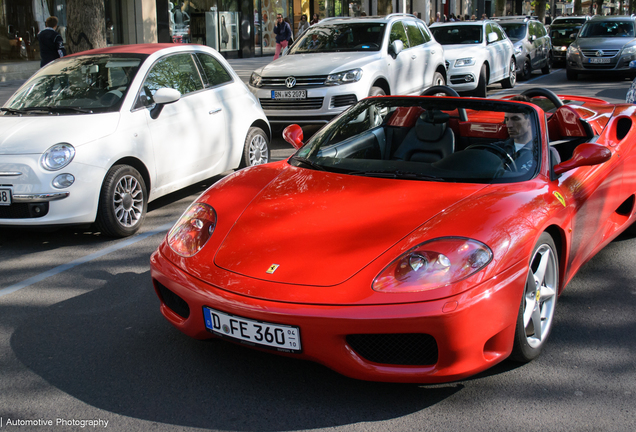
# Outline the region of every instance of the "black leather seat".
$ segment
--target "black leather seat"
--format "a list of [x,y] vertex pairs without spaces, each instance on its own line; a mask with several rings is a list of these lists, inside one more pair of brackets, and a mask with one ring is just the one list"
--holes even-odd
[[450,116],[438,110],[429,110],[422,114],[416,122],[415,126],[411,129],[393,155],[392,159],[397,160],[413,161],[430,163],[435,162],[453,153],[455,148],[455,138],[452,130],[446,126]]

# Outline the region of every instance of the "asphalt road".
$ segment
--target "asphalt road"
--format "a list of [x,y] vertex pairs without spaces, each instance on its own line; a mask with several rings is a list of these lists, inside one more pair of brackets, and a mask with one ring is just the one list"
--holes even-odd
[[[583,267],[558,301],[553,332],[541,357],[523,366],[507,362],[468,380],[435,386],[382,384],[352,380],[316,364],[253,351],[221,341],[197,342],[181,334],[161,316],[150,279],[148,261],[170,226],[188,205],[219,176],[151,203],[145,225],[136,237],[115,241],[84,230],[33,231],[1,228],[0,235],[0,429],[44,431],[83,430],[92,428],[81,420],[94,420],[98,428],[119,431],[294,431],[298,430],[351,431],[632,431],[636,430],[636,265],[636,236],[620,236]],[[520,92],[530,87],[547,87],[558,93],[601,97],[613,102],[623,101],[630,81],[584,78],[575,82],[566,82],[564,69],[548,75],[536,75],[505,94],[497,84],[489,89],[491,97]],[[290,154],[292,148],[278,139],[273,143],[277,159]],[[11,426],[24,420],[52,423],[44,426]]]

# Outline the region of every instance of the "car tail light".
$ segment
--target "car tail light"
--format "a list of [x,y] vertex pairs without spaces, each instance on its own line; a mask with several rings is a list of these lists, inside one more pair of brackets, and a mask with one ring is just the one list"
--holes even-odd
[[381,292],[417,292],[429,290],[452,284],[465,279],[485,267],[492,259],[492,252],[485,244],[471,239],[455,237],[446,237],[432,240],[421,244],[402,255],[387,266],[375,279],[373,283],[373,290]]
[[217,221],[217,216],[215,211],[211,206],[201,203],[193,203],[181,217],[168,234],[167,239],[167,243],[174,252],[183,257],[192,257],[202,249],[211,236],[215,228]]

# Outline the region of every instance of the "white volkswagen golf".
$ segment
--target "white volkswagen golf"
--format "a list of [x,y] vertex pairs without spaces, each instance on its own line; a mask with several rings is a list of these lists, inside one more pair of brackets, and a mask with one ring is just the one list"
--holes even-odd
[[367,96],[382,95],[418,95],[429,86],[446,84],[446,71],[444,65],[444,50],[431,34],[424,22],[409,14],[392,14],[384,17],[328,18],[310,27],[293,45],[286,55],[255,71],[250,78],[249,88],[259,100],[271,124],[315,124],[326,123],[349,107]]
[[269,160],[270,126],[258,102],[225,60],[214,50],[200,45],[148,44],[120,46],[88,51],[58,60],[44,67],[28,80],[1,109],[0,122],[0,226],[39,226],[95,223],[98,230],[109,236],[122,237],[134,234],[143,222],[148,202],[184,187],[231,169],[264,163]]

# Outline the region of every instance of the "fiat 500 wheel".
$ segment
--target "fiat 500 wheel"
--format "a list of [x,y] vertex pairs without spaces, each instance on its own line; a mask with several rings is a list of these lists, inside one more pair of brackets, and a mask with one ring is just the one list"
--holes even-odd
[[239,169],[240,168],[268,163],[270,158],[269,138],[265,131],[257,127],[251,127],[248,132],[245,142],[243,155]]
[[115,165],[108,172],[104,180],[101,190],[96,221],[97,229],[105,235],[113,237],[128,237],[138,231],[145,217],[148,199],[145,182],[137,170],[127,165]]
[[514,344],[511,358],[516,361],[527,362],[537,357],[545,344],[552,328],[555,309],[557,302],[559,277],[558,260],[555,244],[549,234],[543,233],[534,248],[530,262],[530,266],[517,320]]

